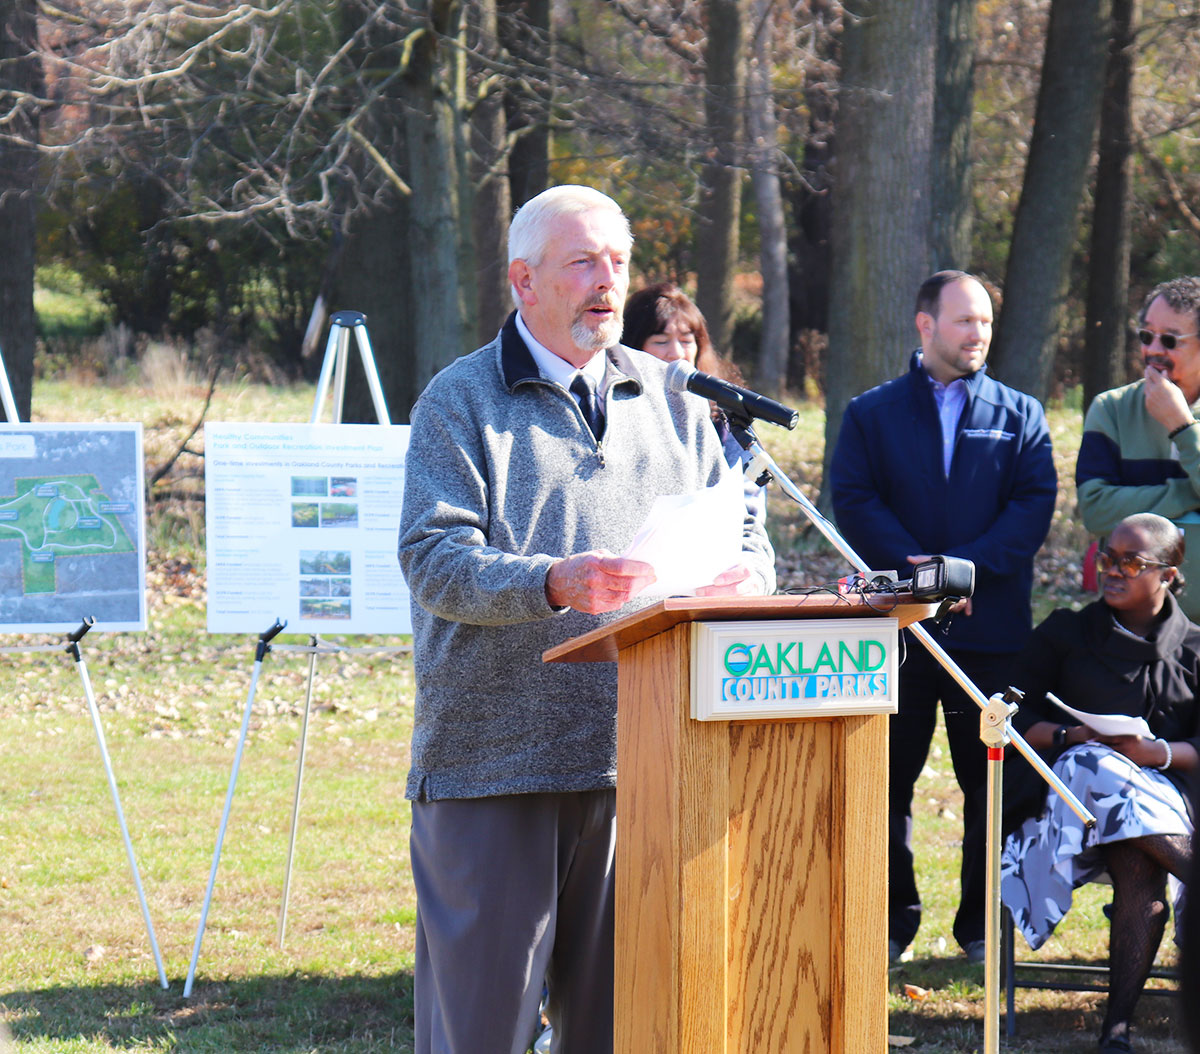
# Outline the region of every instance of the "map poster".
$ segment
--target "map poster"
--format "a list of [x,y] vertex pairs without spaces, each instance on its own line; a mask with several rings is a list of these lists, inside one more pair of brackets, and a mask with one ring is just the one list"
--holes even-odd
[[87,616],[96,619],[96,632],[146,629],[142,429],[140,424],[14,424],[0,424],[0,631],[57,633],[76,629]]
[[205,426],[207,569],[207,627],[210,632],[262,633],[278,618],[286,621],[288,632],[322,635],[411,633],[409,595],[396,556],[409,426],[356,424],[209,424]]

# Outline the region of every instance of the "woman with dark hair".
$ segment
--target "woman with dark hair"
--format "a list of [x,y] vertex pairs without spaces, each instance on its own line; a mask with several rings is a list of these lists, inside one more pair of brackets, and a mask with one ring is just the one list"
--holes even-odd
[[[642,289],[627,298],[623,319],[624,325],[621,341],[625,346],[642,350],[666,362],[686,360],[697,369],[735,384],[743,384],[740,371],[713,348],[703,316],[694,302],[674,283],[658,283]],[[749,457],[732,435],[722,412],[713,402],[711,409],[714,426],[721,438],[728,464],[740,469]],[[766,520],[765,490],[746,478],[743,482],[747,514],[761,521]]]
[[699,370],[738,384],[742,383],[740,371],[713,348],[703,316],[694,302],[674,283],[657,283],[630,295],[626,300],[622,344],[645,351],[667,362],[685,359]]
[[[1192,825],[1189,776],[1200,764],[1200,628],[1184,617],[1173,596],[1183,587],[1178,570],[1184,551],[1182,532],[1169,521],[1155,514],[1138,514],[1120,521],[1097,556],[1103,598],[1078,611],[1056,610],[1038,627],[1022,656],[1018,685],[1027,694],[1013,723],[1033,747],[1046,754],[1057,774],[1098,819],[1090,832],[1056,794],[1045,795],[1046,787],[1018,755],[1006,768],[1006,821],[1010,831],[1002,852],[1001,896],[1032,949],[1046,941],[1070,906],[1073,888],[1108,877],[1114,888],[1110,929],[1109,996],[1098,1049],[1109,1054],[1131,1051],[1130,1021],[1166,928],[1168,877],[1186,883],[1192,866]],[[1046,693],[1087,714],[1145,719],[1150,734],[1103,735],[1052,705]]]
[[[729,361],[720,357],[708,336],[708,328],[695,302],[673,282],[660,282],[631,294],[625,301],[625,326],[619,341],[627,348],[638,348],[669,364],[683,358],[701,371],[735,384],[742,384],[742,373]],[[732,466],[740,467],[749,457],[732,436],[724,415],[714,401],[712,405],[713,424],[725,448],[725,459]],[[767,517],[767,500],[761,487],[745,479],[746,513],[761,521]]]

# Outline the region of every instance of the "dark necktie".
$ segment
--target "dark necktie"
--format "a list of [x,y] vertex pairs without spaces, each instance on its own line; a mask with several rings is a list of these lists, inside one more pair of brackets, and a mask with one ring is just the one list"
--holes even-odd
[[577,400],[585,418],[595,438],[599,441],[603,434],[605,424],[603,410],[599,401],[594,383],[590,377],[581,373],[576,375],[570,386],[570,392]]

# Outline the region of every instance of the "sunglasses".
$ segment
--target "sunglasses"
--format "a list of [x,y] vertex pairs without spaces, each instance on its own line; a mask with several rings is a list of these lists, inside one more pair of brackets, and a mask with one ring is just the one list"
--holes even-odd
[[1165,568],[1174,566],[1170,564],[1147,560],[1135,554],[1116,555],[1109,549],[1097,551],[1096,560],[1096,566],[1099,573],[1105,574],[1111,569],[1115,567],[1123,577],[1132,579],[1139,576],[1150,567]]
[[1142,345],[1146,347],[1152,346],[1156,337],[1165,351],[1173,351],[1177,346],[1179,342],[1198,335],[1194,334],[1179,335],[1170,333],[1159,333],[1146,329],[1140,329],[1137,334]]

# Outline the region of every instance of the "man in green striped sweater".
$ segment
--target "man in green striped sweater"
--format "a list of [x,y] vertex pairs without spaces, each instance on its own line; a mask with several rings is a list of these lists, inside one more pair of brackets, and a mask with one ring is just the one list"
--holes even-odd
[[1087,413],[1076,469],[1078,504],[1086,528],[1097,535],[1108,532],[1123,518],[1137,512],[1154,512],[1172,520],[1185,530],[1187,553],[1181,570],[1189,584],[1178,601],[1189,618],[1200,622],[1200,427],[1196,418],[1200,410],[1200,276],[1184,276],[1161,283],[1148,294],[1139,316],[1139,335],[1144,361],[1144,379],[1097,395]]

